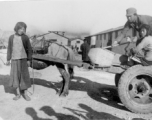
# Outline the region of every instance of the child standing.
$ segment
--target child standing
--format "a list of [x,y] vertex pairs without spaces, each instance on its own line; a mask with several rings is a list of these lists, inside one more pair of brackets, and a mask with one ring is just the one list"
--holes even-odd
[[13,100],[17,100],[20,99],[21,95],[22,94],[25,100],[29,101],[32,99],[28,96],[27,91],[27,90],[30,86],[31,88],[31,83],[28,68],[29,65],[30,67],[31,56],[32,58],[32,52],[31,45],[29,39],[27,35],[25,35],[27,26],[26,25],[24,22],[18,22],[14,28],[15,34],[10,36],[9,38],[7,52],[7,63],[5,64],[9,65],[11,59],[11,64],[10,79],[9,86],[10,86],[16,89],[17,93],[17,94],[13,99]]

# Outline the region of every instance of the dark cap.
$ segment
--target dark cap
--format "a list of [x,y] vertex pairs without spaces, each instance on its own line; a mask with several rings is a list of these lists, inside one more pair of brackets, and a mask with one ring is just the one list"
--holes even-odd
[[137,10],[134,8],[128,8],[126,11],[126,16],[128,16],[132,15],[136,13],[137,15]]

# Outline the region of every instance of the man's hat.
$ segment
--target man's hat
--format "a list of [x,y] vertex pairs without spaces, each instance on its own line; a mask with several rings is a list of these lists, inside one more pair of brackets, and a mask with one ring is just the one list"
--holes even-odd
[[128,16],[132,15],[136,13],[137,15],[137,10],[134,8],[128,8],[126,11],[126,16]]

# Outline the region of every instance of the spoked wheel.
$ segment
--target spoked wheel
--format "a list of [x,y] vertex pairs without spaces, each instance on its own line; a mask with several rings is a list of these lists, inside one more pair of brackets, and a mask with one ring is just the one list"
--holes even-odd
[[127,108],[133,112],[138,113],[151,113],[152,111],[152,66],[146,66],[136,65],[126,70],[122,75],[119,82],[118,86],[118,90],[119,96],[122,102]]

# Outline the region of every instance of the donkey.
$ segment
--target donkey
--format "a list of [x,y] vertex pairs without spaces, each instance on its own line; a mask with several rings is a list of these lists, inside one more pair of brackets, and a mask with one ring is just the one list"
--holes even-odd
[[[62,63],[53,62],[47,61],[40,61],[42,62],[35,60],[33,60],[31,68],[32,66],[35,69],[43,69],[51,65],[56,65],[56,66],[58,69],[63,79],[62,83],[62,87],[60,89],[57,93],[60,95],[58,96],[67,96],[69,92],[69,86],[70,80],[73,76],[74,73],[73,68],[75,66],[71,65],[67,65],[67,71],[64,64]],[[55,42],[50,42],[50,44],[48,48],[48,53],[44,55],[48,56],[61,59],[66,60],[68,60],[75,61],[75,57],[74,53],[72,49],[66,46],[59,44]]]

